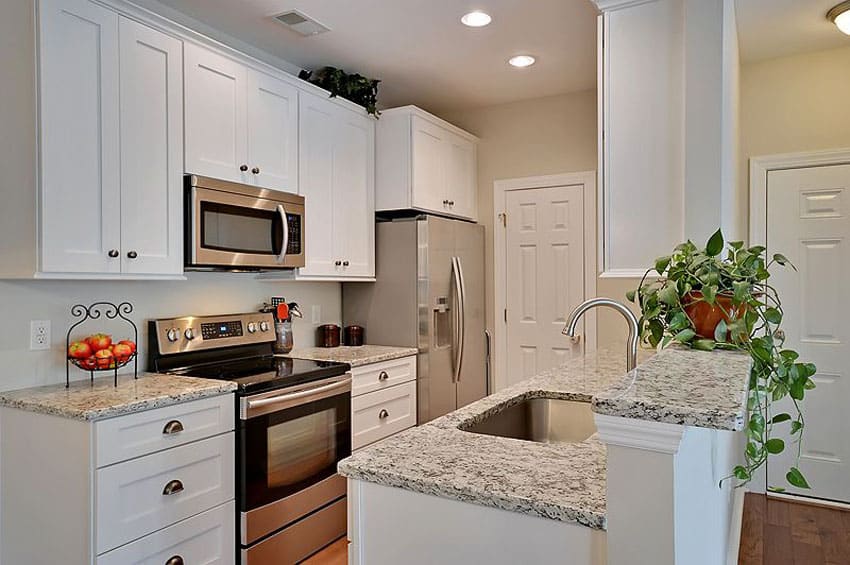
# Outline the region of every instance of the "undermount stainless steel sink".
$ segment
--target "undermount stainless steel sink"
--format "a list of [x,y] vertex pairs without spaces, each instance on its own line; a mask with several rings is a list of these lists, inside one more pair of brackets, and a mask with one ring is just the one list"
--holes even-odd
[[585,440],[596,432],[593,416],[590,403],[550,398],[530,398],[492,414],[483,421],[461,429],[469,432],[546,443],[577,443]]

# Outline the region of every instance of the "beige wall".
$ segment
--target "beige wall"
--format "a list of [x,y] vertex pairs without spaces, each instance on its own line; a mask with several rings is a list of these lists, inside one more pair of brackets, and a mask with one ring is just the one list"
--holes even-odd
[[[478,153],[479,221],[486,227],[486,245],[487,281],[494,281],[493,262],[493,184],[495,180],[571,172],[595,170],[597,161],[597,134],[596,89],[581,92],[469,110],[443,113],[441,117],[481,137]],[[604,315],[599,320],[600,343],[619,342],[624,330],[617,325],[623,323],[614,316]],[[620,299],[624,298],[622,288],[631,288],[631,281],[600,281],[599,294],[606,294]],[[494,293],[492,284],[486,288],[487,311],[487,326],[492,330],[494,323]]]
[[749,178],[748,171],[750,157],[770,154],[850,147],[850,47],[779,58],[743,65],[741,71],[741,154],[740,181],[743,187],[748,187]]

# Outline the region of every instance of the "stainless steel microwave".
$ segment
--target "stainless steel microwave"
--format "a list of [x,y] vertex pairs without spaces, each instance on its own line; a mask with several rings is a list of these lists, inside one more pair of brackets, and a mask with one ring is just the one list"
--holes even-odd
[[298,195],[194,175],[187,175],[185,179],[185,264],[188,270],[269,270],[301,267],[305,265],[304,219],[305,199]]

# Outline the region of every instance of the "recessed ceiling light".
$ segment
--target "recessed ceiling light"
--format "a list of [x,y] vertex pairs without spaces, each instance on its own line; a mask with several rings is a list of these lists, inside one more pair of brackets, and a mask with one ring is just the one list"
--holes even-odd
[[827,18],[831,21],[845,34],[850,35],[850,0],[841,3],[831,8],[827,14]]
[[491,16],[481,11],[476,10],[468,13],[461,17],[461,22],[465,25],[471,27],[482,27],[490,24],[492,20]]
[[526,67],[533,65],[536,61],[535,57],[528,55],[516,55],[518,56],[511,57],[508,61],[509,64],[515,67],[521,68]]

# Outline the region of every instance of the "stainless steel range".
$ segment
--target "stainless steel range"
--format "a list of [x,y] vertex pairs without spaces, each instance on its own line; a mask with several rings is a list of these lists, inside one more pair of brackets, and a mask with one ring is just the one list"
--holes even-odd
[[238,386],[237,394],[236,491],[239,510],[239,558],[243,564],[256,565],[294,563],[305,558],[346,533],[346,482],[336,472],[337,462],[351,454],[351,376],[348,364],[288,359],[273,355],[274,318],[268,313],[247,313],[234,315],[174,318],[151,321],[149,354],[151,370],[174,374],[234,381]]

